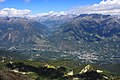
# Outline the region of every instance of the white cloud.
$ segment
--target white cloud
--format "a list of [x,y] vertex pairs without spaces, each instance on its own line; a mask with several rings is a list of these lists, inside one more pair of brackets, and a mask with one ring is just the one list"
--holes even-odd
[[103,5],[104,4],[120,4],[120,0],[103,0],[99,3]]
[[0,0],[0,2],[5,2],[5,0]]
[[35,15],[40,17],[41,16],[49,16],[47,15],[52,16],[57,16],[55,15],[59,16],[63,15],[67,15],[65,11],[56,12],[54,11],[50,11],[47,13],[40,13]]
[[76,15],[85,14],[97,13],[100,14],[105,14],[116,15],[120,15],[120,0],[102,0],[99,4],[95,4],[88,6],[79,7],[73,8],[67,11],[56,12],[52,11],[51,11],[47,13],[42,13],[35,15],[37,16],[41,16],[54,15],[52,16],[59,15],[57,16],[70,14]]
[[[90,6],[77,7],[72,9],[68,11],[61,11],[59,12],[51,11],[47,13],[41,13],[33,15],[30,15],[30,13],[31,11],[27,9],[22,10],[18,10],[14,8],[5,8],[1,10],[0,11],[0,16],[6,16],[15,17],[13,16],[18,17],[22,17],[27,16],[34,17],[41,16],[39,17],[46,16],[56,16],[58,17],[62,15],[73,14],[78,14],[76,15],[83,14],[89,14],[94,13],[107,14],[116,15],[120,15],[120,0],[103,0],[98,4],[94,4]],[[28,2],[32,0],[24,0]],[[3,0],[0,0],[1,1]]]
[[115,15],[120,13],[120,0],[103,0],[98,4],[94,4],[92,7],[93,11],[90,13],[97,13],[110,14]]
[[14,8],[5,8],[1,10],[0,11],[0,16],[4,16],[15,17],[23,17],[29,15],[31,11],[27,9],[22,10],[18,10]]
[[96,4],[89,6],[84,7],[86,6],[82,7],[79,7],[78,9],[78,7],[70,10],[69,13],[70,13],[77,14],[75,13],[79,14],[83,14],[86,13],[84,14],[90,13],[88,14],[92,13],[96,13],[105,14],[118,15],[120,14],[120,0],[103,0],[98,4]]

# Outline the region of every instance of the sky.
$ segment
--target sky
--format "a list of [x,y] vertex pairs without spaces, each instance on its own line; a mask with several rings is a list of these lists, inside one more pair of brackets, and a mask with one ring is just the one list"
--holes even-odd
[[32,10],[33,13],[38,13],[42,12],[43,13],[51,11],[61,11],[70,9],[70,8],[78,6],[91,5],[95,3],[98,3],[102,0],[0,0],[1,1],[0,5],[0,9],[5,8],[10,8],[23,9],[27,9]]
[[[53,14],[53,12],[57,12],[56,14],[60,13],[59,12],[63,14],[64,13],[60,11],[65,11],[69,10],[72,12],[79,13],[79,14],[86,13],[97,13],[104,14],[102,13],[107,14],[119,14],[120,12],[120,0],[0,0],[0,16],[14,16],[12,15],[16,16],[33,15],[44,13],[48,13],[51,14],[51,10]],[[73,10],[70,10],[71,8]]]

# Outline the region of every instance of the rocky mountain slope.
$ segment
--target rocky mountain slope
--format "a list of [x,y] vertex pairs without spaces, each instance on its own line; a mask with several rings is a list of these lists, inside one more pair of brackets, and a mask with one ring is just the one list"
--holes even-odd
[[120,32],[120,19],[116,17],[108,15],[92,14],[83,14],[81,15],[76,17],[71,20],[70,22],[62,24],[61,27],[60,27],[53,31],[53,33],[50,37],[49,35],[49,40],[50,40],[52,44],[53,41],[53,45],[55,45],[59,50],[64,51],[64,50],[70,52],[68,51],[72,51],[71,54],[78,55],[79,59],[84,59],[88,60],[93,59],[95,62],[95,60],[106,61],[110,61],[119,60],[120,56],[119,52],[120,52]]
[[[55,18],[49,19],[48,15],[47,17],[43,16],[47,19],[40,18],[38,17],[37,19],[14,17],[1,17],[0,20],[0,48],[5,49],[21,51],[23,53],[31,53],[31,51],[36,54],[31,57],[36,59],[35,57],[36,55],[38,60],[38,55],[42,55],[55,59],[59,57],[63,59],[63,58],[72,59],[74,58],[75,60],[79,59],[83,62],[96,62],[96,61],[108,63],[109,62],[115,62],[113,63],[120,61],[120,53],[119,55],[120,49],[120,20],[118,17],[109,15],[93,14],[82,14],[78,16],[73,16],[68,18],[64,16],[51,16]],[[52,52],[56,54],[51,55]],[[45,52],[40,52],[42,51],[47,51]],[[70,56],[72,57],[67,57]]]
[[71,42],[72,44],[75,40],[75,42],[85,41],[89,43],[96,42],[101,42],[109,39],[110,40],[115,41],[113,40],[118,41],[119,41],[120,35],[120,26],[119,28],[120,24],[120,19],[118,19],[115,17],[109,16],[111,15],[104,15],[94,14],[86,15],[88,14],[83,14],[74,18],[69,22],[62,24],[61,27],[60,27],[54,31],[52,37],[55,37],[53,38],[51,38],[51,35],[50,38],[51,39],[55,40],[53,39],[55,39],[56,42],[63,42],[65,41],[69,43],[69,41],[74,41],[72,42]]
[[47,27],[43,25],[36,21],[30,19],[17,17],[1,17],[0,20],[0,44],[1,48],[18,49],[26,49],[37,48],[41,49],[48,48],[49,46],[49,44],[46,38],[44,37],[47,32]]
[[29,77],[25,75],[19,74],[13,72],[7,71],[0,71],[0,80],[32,80],[32,78],[29,78]]

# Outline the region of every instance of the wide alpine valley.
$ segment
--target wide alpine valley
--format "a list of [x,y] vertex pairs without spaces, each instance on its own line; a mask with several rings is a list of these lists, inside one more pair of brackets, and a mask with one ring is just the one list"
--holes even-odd
[[[12,1],[10,2],[6,0],[0,0],[0,80],[120,80],[120,14],[119,16],[120,10],[120,0],[101,0],[87,1],[89,2],[83,1],[61,0],[55,1],[51,0],[35,1],[31,0],[15,1],[17,3],[12,5]],[[44,6],[47,5],[48,7]],[[15,8],[8,8],[13,7]],[[44,9],[41,8],[44,7]]]

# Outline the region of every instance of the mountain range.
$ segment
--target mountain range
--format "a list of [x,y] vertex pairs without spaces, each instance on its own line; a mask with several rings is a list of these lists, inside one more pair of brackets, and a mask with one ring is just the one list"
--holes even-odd
[[1,17],[0,20],[0,47],[1,49],[25,51],[34,51],[32,50],[41,51],[48,51],[59,52],[64,53],[68,55],[74,55],[72,56],[77,58],[76,59],[89,61],[90,62],[98,61],[102,62],[106,61],[107,62],[116,62],[120,60],[120,53],[119,55],[120,49],[120,21],[119,17],[115,16],[98,14],[83,14],[79,15],[67,15],[53,16],[49,15],[45,16],[31,18],[15,17]]
[[46,44],[49,42],[47,40],[44,36],[47,32],[47,29],[49,29],[45,26],[36,21],[32,20],[29,20],[25,18],[13,17],[9,18],[11,17],[1,17],[0,20],[0,44],[3,49],[4,47],[10,49],[14,48],[17,49],[22,49],[26,48],[29,49],[26,47],[32,48],[36,47],[43,48],[47,48],[50,46]]

